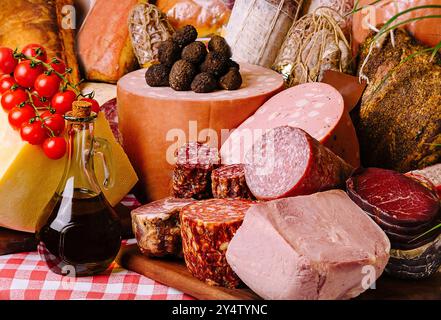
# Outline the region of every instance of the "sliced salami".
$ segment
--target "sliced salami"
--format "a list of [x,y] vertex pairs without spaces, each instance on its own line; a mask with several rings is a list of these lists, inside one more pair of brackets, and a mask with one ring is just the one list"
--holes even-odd
[[223,166],[213,171],[211,176],[213,197],[216,198],[237,198],[252,199],[253,197],[246,183],[245,176],[245,169],[244,165],[240,164],[231,165]]
[[211,199],[200,201],[190,204],[182,209],[180,218],[184,257],[188,269],[193,276],[211,285],[217,285],[232,288],[239,286],[240,280],[231,269],[226,260],[225,255],[229,243],[242,223],[246,211],[253,205],[253,201],[238,199]]
[[118,125],[118,121],[117,102],[116,98],[114,98],[104,103],[101,107],[101,111],[103,111],[107,120],[109,123],[113,134],[117,141],[122,145],[123,141],[122,136],[119,130]]
[[179,198],[191,198],[200,199],[209,198],[212,196],[211,187],[211,174],[212,170],[218,167],[220,161],[217,149],[197,142],[190,142],[178,149],[177,160],[173,175],[173,196]]
[[156,201],[140,207],[132,211],[132,228],[141,252],[149,256],[159,257],[170,256],[182,256],[182,250],[179,213],[183,207],[195,201],[192,199],[181,199],[169,197],[161,200]]
[[287,89],[274,96],[264,104],[250,117],[235,130],[231,134],[221,147],[222,164],[244,163],[244,156],[254,143],[268,130],[281,126],[290,126],[300,128],[304,130],[354,167],[358,167],[360,162],[357,136],[349,114],[345,109],[343,97],[337,90],[328,84],[320,83],[307,83]]
[[245,157],[245,175],[247,184],[253,194],[257,199],[268,200],[292,196],[305,195],[336,188],[343,187],[346,180],[353,171],[353,167],[346,162],[301,129],[288,126],[283,126],[270,130],[259,139]]

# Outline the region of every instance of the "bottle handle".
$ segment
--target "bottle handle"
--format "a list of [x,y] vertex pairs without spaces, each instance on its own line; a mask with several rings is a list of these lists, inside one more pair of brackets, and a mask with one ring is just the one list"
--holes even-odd
[[113,163],[112,148],[109,142],[105,139],[98,137],[94,137],[94,152],[100,155],[102,159],[103,163],[104,175],[104,180],[102,184],[105,190],[111,189],[114,185],[115,179],[115,175]]

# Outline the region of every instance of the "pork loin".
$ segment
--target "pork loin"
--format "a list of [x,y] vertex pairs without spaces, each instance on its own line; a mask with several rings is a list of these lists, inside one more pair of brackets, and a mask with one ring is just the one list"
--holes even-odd
[[358,295],[368,288],[371,283],[381,275],[389,259],[390,244],[386,234],[342,191],[336,189],[312,195],[281,199],[255,205],[248,210],[243,223],[230,243],[226,255],[228,263],[241,280],[264,299],[348,299]]

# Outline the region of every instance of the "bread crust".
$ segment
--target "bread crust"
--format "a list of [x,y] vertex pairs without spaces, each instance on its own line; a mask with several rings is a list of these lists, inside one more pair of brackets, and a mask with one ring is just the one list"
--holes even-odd
[[80,80],[79,70],[75,53],[74,36],[74,30],[70,29],[63,29],[61,24],[63,16],[61,12],[64,5],[73,5],[73,0],[2,0],[0,3],[0,46],[6,46],[14,49],[17,48],[20,50],[28,44],[33,43],[40,44],[45,47],[49,58],[56,56],[65,61],[72,70],[70,77],[70,81],[77,82]]

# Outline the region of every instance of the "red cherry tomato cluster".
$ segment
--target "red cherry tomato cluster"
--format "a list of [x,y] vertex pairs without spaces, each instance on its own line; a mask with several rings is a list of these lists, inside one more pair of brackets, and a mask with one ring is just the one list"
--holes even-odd
[[82,96],[75,85],[70,83],[65,76],[70,71],[62,60],[56,57],[48,60],[47,51],[39,44],[29,44],[20,52],[4,47],[0,47],[0,102],[4,111],[8,113],[8,121],[12,128],[19,130],[21,138],[32,145],[40,145],[48,158],[59,159],[65,155],[67,147],[65,139],[61,136],[65,128],[65,121],[63,115],[71,110],[73,102],[79,99],[85,100],[91,103],[93,112],[99,113],[100,109],[98,102],[91,96]]

